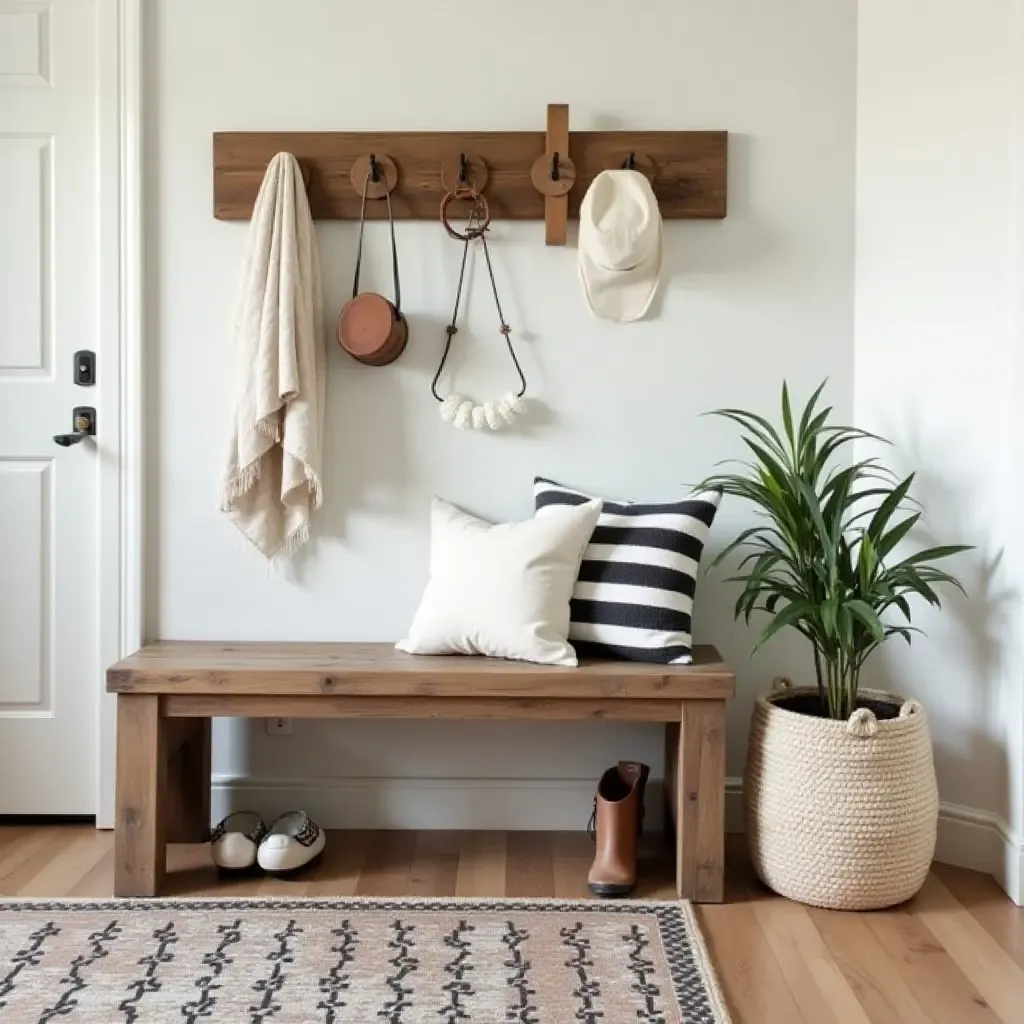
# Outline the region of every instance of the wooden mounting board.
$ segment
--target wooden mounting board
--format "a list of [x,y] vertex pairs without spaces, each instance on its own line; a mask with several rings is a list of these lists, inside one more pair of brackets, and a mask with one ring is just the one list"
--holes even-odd
[[[398,184],[391,196],[396,219],[436,219],[445,191],[440,177],[444,163],[462,152],[482,158],[489,172],[485,191],[494,219],[544,220],[545,200],[530,180],[534,161],[545,152],[545,132],[451,132],[347,133],[221,132],[213,135],[214,217],[224,220],[250,220],[255,199],[270,158],[284,150],[295,155],[309,174],[308,194],[315,219],[359,219],[360,195],[351,187],[350,172],[357,158],[373,153],[390,157],[399,168]],[[591,181],[601,170],[619,167],[630,152],[649,159],[655,168],[653,183],[663,218],[724,218],[726,211],[728,133],[724,131],[618,132],[570,132],[569,154],[576,167],[576,182],[569,195],[569,217],[577,218],[580,201]],[[382,219],[388,214],[384,202],[367,203],[367,218]]]

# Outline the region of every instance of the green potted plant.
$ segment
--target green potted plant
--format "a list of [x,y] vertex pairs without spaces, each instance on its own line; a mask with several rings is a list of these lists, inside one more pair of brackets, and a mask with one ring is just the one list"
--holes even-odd
[[814,685],[796,686],[779,679],[772,693],[757,699],[752,716],[744,788],[746,828],[754,866],[762,880],[777,892],[806,903],[841,909],[880,908],[910,899],[924,882],[935,849],[938,801],[928,721],[919,702],[860,687],[861,672],[868,658],[891,637],[912,641],[911,600],[920,598],[939,607],[938,585],[963,587],[935,563],[968,548],[951,544],[906,554],[896,552],[922,515],[909,493],[915,476],[898,479],[875,458],[853,459],[850,448],[858,439],[883,440],[858,429],[832,424],[832,407],[818,408],[824,382],[795,418],[787,385],[782,385],[781,428],[752,412],[725,408],[712,413],[738,424],[752,457],[739,472],[717,474],[704,483],[752,505],[761,521],[745,530],[714,559],[708,571],[738,551],[743,557],[732,581],[741,585],[735,617],[767,616],[753,652],[785,628],[796,630],[809,642],[813,656]]

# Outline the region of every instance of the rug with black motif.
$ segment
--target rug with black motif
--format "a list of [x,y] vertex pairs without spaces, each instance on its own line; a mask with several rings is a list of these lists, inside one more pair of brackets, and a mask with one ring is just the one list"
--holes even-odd
[[525,1024],[727,1024],[728,1016],[691,908],[686,902],[612,902],[411,900],[200,900],[0,902],[0,1021],[129,1024],[150,1022],[280,1024],[426,1024],[521,1022]]

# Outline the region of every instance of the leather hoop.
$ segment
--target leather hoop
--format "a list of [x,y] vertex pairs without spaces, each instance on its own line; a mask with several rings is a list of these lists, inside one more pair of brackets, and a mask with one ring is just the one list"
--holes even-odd
[[[440,208],[440,219],[447,233],[451,237],[461,241],[469,241],[481,237],[488,228],[491,222],[491,217],[488,203],[484,195],[471,187],[460,187],[448,192],[442,200]],[[462,233],[452,227],[448,219],[448,208],[453,200],[464,200],[473,202],[475,217],[478,223],[478,227],[467,227],[466,232]]]

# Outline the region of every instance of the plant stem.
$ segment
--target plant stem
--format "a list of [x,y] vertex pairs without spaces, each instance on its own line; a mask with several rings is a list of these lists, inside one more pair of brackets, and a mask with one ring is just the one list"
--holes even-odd
[[845,679],[845,659],[840,649],[837,660],[836,671],[838,717],[841,719],[845,717],[844,681]]
[[838,707],[837,676],[837,665],[835,659],[829,658],[826,662],[826,666],[828,681],[828,715],[833,718],[838,717],[839,708]]
[[828,712],[828,705],[822,675],[821,653],[817,644],[812,643],[812,648],[813,652],[819,701],[823,710]]
[[837,659],[837,688],[838,718],[842,719],[846,717],[845,706],[845,658],[841,649]]

